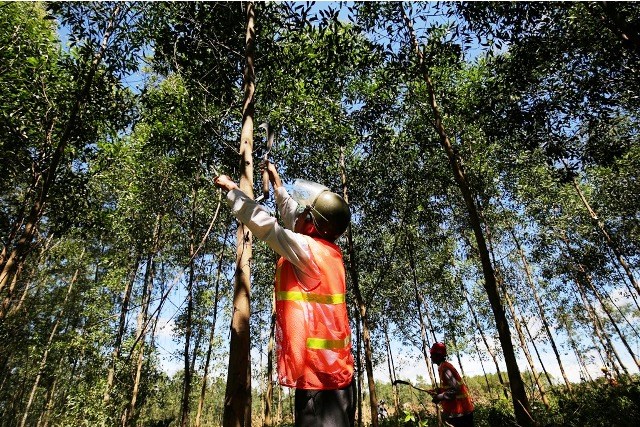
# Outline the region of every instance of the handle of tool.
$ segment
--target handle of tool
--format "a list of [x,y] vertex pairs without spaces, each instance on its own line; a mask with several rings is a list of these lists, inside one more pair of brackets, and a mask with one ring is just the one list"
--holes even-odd
[[266,201],[269,197],[269,187],[270,183],[269,178],[269,174],[265,167],[265,170],[262,171],[262,179],[263,199]]

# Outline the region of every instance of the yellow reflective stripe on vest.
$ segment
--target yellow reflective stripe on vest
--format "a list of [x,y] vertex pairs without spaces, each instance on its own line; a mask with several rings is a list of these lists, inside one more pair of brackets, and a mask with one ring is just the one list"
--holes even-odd
[[345,294],[334,294],[324,295],[320,294],[306,293],[295,291],[278,291],[276,294],[276,299],[279,301],[299,301],[320,303],[327,304],[340,304],[345,302]]
[[350,341],[350,336],[345,337],[347,338],[341,339],[333,339],[311,338],[307,338],[306,344],[307,348],[314,349],[324,349],[328,350],[341,349],[345,348],[349,345]]

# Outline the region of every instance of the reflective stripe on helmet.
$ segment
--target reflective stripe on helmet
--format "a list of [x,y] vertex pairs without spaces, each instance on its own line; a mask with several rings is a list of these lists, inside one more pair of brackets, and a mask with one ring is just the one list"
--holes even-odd
[[342,339],[333,339],[311,338],[307,338],[306,344],[307,348],[312,349],[329,350],[342,349],[347,347],[350,343],[350,335]]
[[281,301],[297,301],[312,302],[326,304],[340,304],[345,302],[345,294],[331,294],[327,295],[310,293],[299,292],[295,291],[278,291],[276,294],[276,300]]

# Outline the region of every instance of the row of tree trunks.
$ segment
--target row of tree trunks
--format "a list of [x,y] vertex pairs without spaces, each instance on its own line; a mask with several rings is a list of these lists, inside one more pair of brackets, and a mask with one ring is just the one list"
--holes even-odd
[[141,307],[137,318],[136,339],[130,353],[137,356],[133,381],[133,385],[128,406],[124,411],[121,418],[121,423],[123,427],[127,427],[132,425],[136,416],[136,406],[141,380],[143,365],[144,365],[146,340],[149,322],[149,310],[152,297],[155,274],[155,258],[159,250],[161,229],[162,216],[159,212],[156,216],[153,234],[153,240],[152,247],[147,255],[145,262],[145,271],[143,283],[143,292],[141,298]]
[[[17,219],[7,240],[0,254],[0,294],[5,291],[2,313],[6,313],[10,307],[18,286],[20,274],[24,267],[24,263],[32,249],[33,245],[50,191],[57,179],[58,168],[63,158],[65,150],[72,138],[78,127],[79,114],[90,93],[94,80],[95,75],[108,47],[108,43],[116,27],[121,9],[121,3],[116,3],[109,19],[98,50],[94,55],[86,74],[75,96],[71,112],[47,165],[34,165],[34,171],[41,171],[34,177],[32,187],[29,193],[34,196],[27,216]],[[47,131],[45,138],[49,141],[54,141],[53,125]],[[22,229],[21,234],[17,231]]]
[[[488,248],[495,270],[495,275],[499,288],[501,289],[503,298],[510,313],[521,348],[524,354],[534,381],[540,393],[541,399],[548,411],[550,407],[544,386],[540,380],[540,376],[538,373],[532,358],[527,344],[527,340],[523,332],[522,323],[519,316],[517,315],[516,310],[510,296],[497,262],[494,249],[492,230],[484,216],[483,210],[479,207],[478,211],[479,217],[483,223],[487,241]],[[533,340],[532,343],[535,347]],[[523,322],[526,324],[526,320]]]
[[195,427],[201,427],[202,423],[202,417],[206,395],[213,345],[218,314],[218,305],[220,298],[220,282],[222,277],[223,259],[226,248],[228,235],[230,228],[227,226],[225,233],[222,246],[217,259],[217,269],[215,279],[214,304],[209,334],[207,349],[203,371],[203,375],[198,402],[198,407],[195,419]]
[[104,405],[109,404],[112,390],[115,379],[116,370],[122,348],[122,342],[124,335],[126,324],[126,320],[132,291],[141,259],[141,255],[136,255],[135,260],[129,271],[129,276],[124,289],[120,304],[120,312],[118,326],[107,375],[107,382],[103,398]]
[[[28,419],[30,410],[41,379],[47,365],[47,359],[61,321],[63,320],[63,316],[70,296],[73,288],[78,278],[79,270],[76,270],[67,287],[67,291],[49,336],[43,353],[41,358],[35,380],[31,389],[27,403],[21,420],[20,427],[25,427]],[[79,259],[82,259],[82,254]]]
[[571,392],[572,388],[564,368],[556,342],[550,328],[549,322],[538,293],[537,288],[534,282],[530,267],[519,240],[514,231],[513,228],[509,227],[509,232],[515,244],[519,256],[522,262],[524,271],[526,276],[526,281],[533,296],[544,329],[555,356],[567,390]]
[[[573,178],[572,183],[575,190],[583,205],[589,214],[590,217],[604,238],[608,247],[614,254],[620,265],[623,269],[629,281],[639,296],[640,294],[640,286],[635,278],[633,273],[625,257],[624,257],[617,244],[611,236],[604,223],[590,205],[575,178]],[[569,166],[563,158],[563,163],[565,170],[569,171]]]
[[404,10],[404,6],[399,4],[410,38],[410,44],[418,60],[429,95],[432,112],[434,116],[433,126],[440,137],[441,144],[446,153],[456,182],[461,191],[467,210],[469,220],[475,236],[482,267],[485,288],[494,316],[510,382],[512,401],[517,422],[522,426],[527,427],[535,425],[532,417],[528,398],[518,365],[505,312],[501,302],[494,271],[489,254],[472,192],[458,158],[446,132],[436,99],[434,86],[425,64],[423,54],[416,37],[412,22]]

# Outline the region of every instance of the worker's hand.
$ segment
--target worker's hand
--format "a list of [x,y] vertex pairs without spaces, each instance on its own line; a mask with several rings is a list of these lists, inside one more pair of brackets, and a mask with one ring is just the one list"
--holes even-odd
[[230,191],[234,189],[238,189],[239,187],[238,186],[229,176],[225,175],[220,175],[214,179],[214,184],[218,187],[226,191]]
[[263,160],[260,164],[260,170],[262,171],[266,170],[269,175],[269,179],[274,189],[276,189],[283,185],[282,183],[275,165],[268,160]]
[[434,394],[436,395],[432,395],[432,402],[436,404],[440,403],[443,399],[440,394]]

